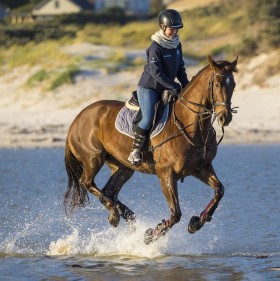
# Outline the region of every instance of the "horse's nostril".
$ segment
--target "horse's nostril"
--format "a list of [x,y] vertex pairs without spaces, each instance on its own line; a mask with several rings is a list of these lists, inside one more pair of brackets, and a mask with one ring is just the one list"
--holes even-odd
[[223,127],[228,125],[228,124],[227,120],[225,116],[220,116],[220,119],[219,117],[218,122],[219,126]]

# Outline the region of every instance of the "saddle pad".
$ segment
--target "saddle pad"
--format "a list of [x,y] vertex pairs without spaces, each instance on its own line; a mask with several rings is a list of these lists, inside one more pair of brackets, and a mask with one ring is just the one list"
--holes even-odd
[[[115,126],[117,130],[121,133],[126,135],[132,138],[134,138],[133,127],[133,122],[135,119],[137,115],[138,111],[136,110],[132,110],[124,106],[120,111],[117,116],[115,122]],[[156,123],[150,135],[150,139],[151,139],[158,135],[163,129],[167,121],[169,113],[169,104],[167,103],[163,111],[163,113],[160,119]]]

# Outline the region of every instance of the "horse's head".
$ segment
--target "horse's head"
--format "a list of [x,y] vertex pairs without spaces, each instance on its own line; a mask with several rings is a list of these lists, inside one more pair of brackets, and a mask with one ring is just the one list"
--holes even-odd
[[236,67],[237,63],[238,57],[232,62],[223,61],[219,62],[214,61],[209,54],[208,58],[210,66],[213,72],[211,77],[209,89],[210,89],[210,94],[209,96],[212,107],[217,117],[218,122],[219,126],[223,127],[226,126],[231,122],[232,118],[231,100],[235,86],[235,83],[233,73],[238,71]]

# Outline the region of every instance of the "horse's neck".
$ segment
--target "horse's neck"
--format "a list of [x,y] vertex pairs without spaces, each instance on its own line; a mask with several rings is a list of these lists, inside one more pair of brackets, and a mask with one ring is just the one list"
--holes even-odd
[[[209,100],[208,102],[209,96],[209,82],[211,74],[211,71],[209,67],[207,67],[204,69],[192,79],[188,88],[182,93],[182,97],[181,100],[178,100],[178,104],[179,110],[186,114],[188,116],[193,115],[193,118],[199,118],[198,114],[195,113],[197,112],[201,112],[207,108],[209,111]],[[186,110],[186,106],[190,108],[190,110]]]
[[209,127],[210,121],[211,123],[211,118],[205,118],[205,115],[201,114],[209,109],[210,111],[208,98],[209,96],[209,82],[211,74],[211,70],[208,68],[204,68],[202,72],[198,74],[187,88],[182,94],[182,98],[179,98],[176,103],[174,108],[175,114],[182,123],[186,126],[190,125],[189,130],[187,130],[192,132],[193,138],[199,130],[199,135],[201,136],[200,129],[204,130],[205,127]]
[[209,91],[209,83],[211,72],[210,68],[208,67],[207,67],[201,71],[202,72],[196,75],[190,83],[189,87],[187,87],[186,91],[182,94],[184,98],[194,103],[199,104],[203,106],[207,106]]

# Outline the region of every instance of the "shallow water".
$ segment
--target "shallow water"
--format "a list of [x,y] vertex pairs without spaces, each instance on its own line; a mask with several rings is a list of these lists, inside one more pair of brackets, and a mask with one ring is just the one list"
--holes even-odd
[[[164,218],[169,218],[169,210],[156,176],[137,174],[124,186],[119,198],[135,211],[138,219],[136,232],[131,233],[123,220],[117,229],[110,227],[107,221],[108,213],[92,195],[88,206],[79,210],[69,218],[65,216],[63,208],[63,198],[67,182],[63,161],[63,149],[14,149],[0,150],[0,194],[0,280],[163,280],[280,280],[280,227],[279,210],[280,195],[279,180],[280,166],[279,161],[280,145],[224,146],[220,148],[214,163],[218,175],[225,186],[225,195],[211,222],[206,224],[200,231],[192,235],[187,232],[188,221],[194,215],[199,215],[213,196],[213,191],[207,186],[192,178],[186,178],[184,183],[179,183],[180,204],[183,215],[181,221],[164,237],[151,245],[146,246],[143,241],[143,234],[147,228],[154,227]],[[105,166],[96,179],[97,184],[102,187],[111,172]]]

